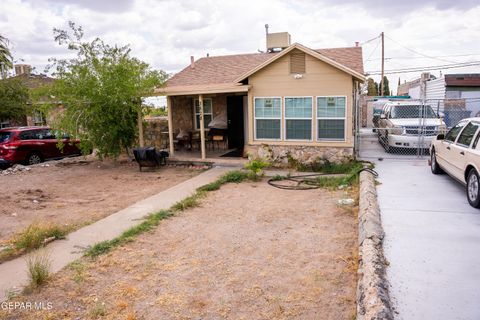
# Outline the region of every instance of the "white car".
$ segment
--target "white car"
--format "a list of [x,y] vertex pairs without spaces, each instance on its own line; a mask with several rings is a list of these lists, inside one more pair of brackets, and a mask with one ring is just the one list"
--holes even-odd
[[387,152],[397,149],[429,149],[432,140],[439,134],[446,132],[446,126],[441,116],[436,114],[430,105],[422,105],[415,101],[398,101],[396,102],[390,102],[385,105],[380,116],[378,130],[377,128],[378,139]]
[[474,118],[463,119],[446,134],[439,134],[435,140],[433,140],[430,149],[430,164],[432,173],[437,174],[445,172],[466,186],[467,199],[471,206],[478,208],[480,207],[480,178],[479,174],[480,164],[480,147],[479,143],[480,133],[480,117]]

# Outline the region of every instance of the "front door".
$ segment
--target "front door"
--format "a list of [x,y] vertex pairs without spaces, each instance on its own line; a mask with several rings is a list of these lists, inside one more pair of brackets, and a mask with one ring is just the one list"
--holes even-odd
[[243,96],[227,96],[227,118],[228,128],[227,132],[228,140],[228,148],[231,149],[237,148],[242,149],[244,145],[244,129],[243,106]]

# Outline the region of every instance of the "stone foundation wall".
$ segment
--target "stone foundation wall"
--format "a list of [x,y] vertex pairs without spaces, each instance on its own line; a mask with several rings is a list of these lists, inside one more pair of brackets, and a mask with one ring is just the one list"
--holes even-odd
[[338,163],[347,161],[354,158],[353,148],[329,147],[308,146],[274,145],[263,144],[261,145],[245,145],[245,153],[251,158],[262,158],[272,162],[274,166],[281,167],[290,167],[296,164],[309,165],[328,160],[330,162]]
[[157,117],[155,118],[145,119],[144,124],[144,134],[145,146],[154,146],[158,149],[165,148],[168,144],[168,134],[162,134],[162,132],[168,132],[168,117]]

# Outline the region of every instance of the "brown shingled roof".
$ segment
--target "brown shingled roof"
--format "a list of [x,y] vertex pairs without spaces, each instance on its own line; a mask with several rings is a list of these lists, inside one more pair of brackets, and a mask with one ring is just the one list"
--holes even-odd
[[[195,61],[195,67],[188,66],[167,81],[167,87],[204,85],[233,83],[235,79],[253,69],[263,63],[278,53],[254,53],[252,54],[245,54],[205,57]],[[339,48],[319,49],[315,51],[361,74],[364,74],[363,66],[362,51],[362,47],[347,47],[345,48]]]

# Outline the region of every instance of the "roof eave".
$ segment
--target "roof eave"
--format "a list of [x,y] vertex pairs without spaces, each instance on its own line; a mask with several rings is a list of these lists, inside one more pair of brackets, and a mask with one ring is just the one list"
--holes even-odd
[[154,90],[154,96],[164,95],[169,96],[203,94],[228,93],[246,92],[250,89],[251,85],[243,85],[239,83],[232,83],[230,84],[207,85],[181,86],[177,86],[165,87],[159,88]]

